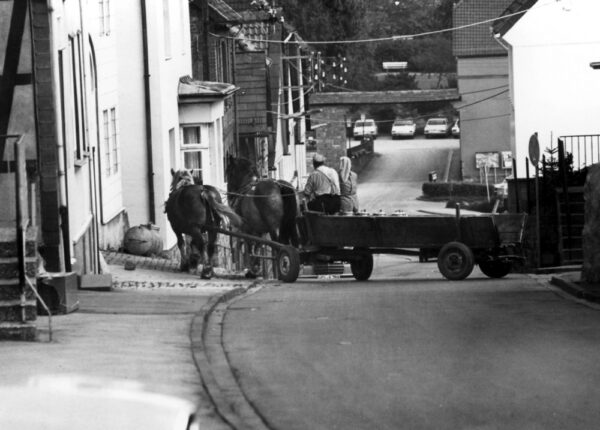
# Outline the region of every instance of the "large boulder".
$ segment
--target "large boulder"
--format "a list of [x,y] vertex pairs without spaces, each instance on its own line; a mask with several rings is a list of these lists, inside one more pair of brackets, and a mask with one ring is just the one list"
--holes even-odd
[[595,164],[589,167],[584,188],[585,210],[584,226],[582,235],[583,247],[582,281],[591,284],[596,283],[600,284],[600,164]]

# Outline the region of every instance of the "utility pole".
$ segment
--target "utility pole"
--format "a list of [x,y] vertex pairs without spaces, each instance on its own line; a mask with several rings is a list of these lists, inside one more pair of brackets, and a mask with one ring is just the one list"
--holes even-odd
[[204,0],[202,3],[202,37],[203,41],[202,54],[203,76],[203,80],[210,80],[209,53],[209,0]]

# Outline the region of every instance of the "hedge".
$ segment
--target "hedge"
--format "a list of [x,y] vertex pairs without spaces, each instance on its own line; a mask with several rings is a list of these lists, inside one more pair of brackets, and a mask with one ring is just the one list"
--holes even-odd
[[[424,196],[429,197],[488,197],[488,191],[485,184],[458,182],[427,182],[422,184],[422,191]],[[488,186],[490,196],[494,196],[494,189],[492,185]]]

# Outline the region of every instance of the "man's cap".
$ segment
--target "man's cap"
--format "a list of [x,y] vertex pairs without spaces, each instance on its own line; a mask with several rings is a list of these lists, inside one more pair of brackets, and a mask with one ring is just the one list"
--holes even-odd
[[316,162],[322,163],[326,160],[324,156],[318,153],[316,153],[313,157],[313,161]]

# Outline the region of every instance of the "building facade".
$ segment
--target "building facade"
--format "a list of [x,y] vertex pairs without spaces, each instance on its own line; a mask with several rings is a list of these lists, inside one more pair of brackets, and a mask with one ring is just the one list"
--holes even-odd
[[[460,147],[463,179],[485,182],[486,176],[489,183],[499,182],[511,173],[512,165],[510,155],[510,126],[511,112],[508,77],[509,68],[507,51],[495,40],[489,25],[479,25],[460,29],[454,33],[453,44],[453,52],[457,59],[457,79],[461,102],[454,105],[460,111]],[[457,27],[494,18],[502,13],[512,0],[461,0],[456,4],[453,14],[453,25]]]
[[510,96],[513,103],[512,115],[514,126],[511,136],[511,146],[517,160],[518,176],[525,177],[525,161],[529,154],[529,141],[532,134],[537,133],[541,155],[549,148],[556,147],[556,139],[562,136],[575,135],[600,135],[600,126],[597,119],[600,115],[600,73],[590,67],[590,63],[598,61],[600,49],[600,30],[595,23],[595,18],[600,15],[600,3],[593,0],[580,0],[576,2],[558,2],[546,0],[527,2],[512,2],[506,13],[522,11],[527,11],[510,19],[498,22],[494,27],[497,36],[506,44],[510,62]]

